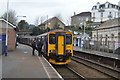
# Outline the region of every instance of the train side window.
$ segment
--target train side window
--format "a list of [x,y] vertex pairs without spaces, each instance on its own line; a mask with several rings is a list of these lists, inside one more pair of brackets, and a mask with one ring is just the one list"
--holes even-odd
[[55,34],[50,34],[49,37],[49,43],[51,44],[55,44],[56,42]]
[[66,44],[72,44],[72,35],[70,34],[66,34]]

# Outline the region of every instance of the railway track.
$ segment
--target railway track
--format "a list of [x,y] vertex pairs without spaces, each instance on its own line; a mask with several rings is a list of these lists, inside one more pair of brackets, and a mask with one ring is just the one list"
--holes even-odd
[[[74,51],[74,55],[80,56],[80,57],[91,60],[95,62],[97,62],[101,64],[102,64],[115,68],[120,68],[120,60],[115,58],[107,57],[101,55],[91,54],[84,52]],[[119,56],[118,55],[118,57],[119,57]]]
[[65,80],[87,80],[87,79],[78,73],[67,65],[59,66],[53,65],[53,66],[63,78]]
[[119,74],[120,76],[120,71],[115,69],[113,69],[109,67],[99,63],[86,59],[83,58],[78,56],[74,56],[73,58],[72,56],[72,60],[73,60],[84,65],[94,69],[106,75],[111,77],[112,79],[116,80],[120,80]]

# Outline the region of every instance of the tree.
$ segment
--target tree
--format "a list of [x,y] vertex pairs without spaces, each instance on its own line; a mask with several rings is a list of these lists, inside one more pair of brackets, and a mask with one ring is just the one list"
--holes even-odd
[[90,24],[94,22],[91,21],[86,21],[86,24]]
[[32,29],[32,34],[30,34],[36,36],[41,34],[42,33],[44,32],[41,30],[39,29],[41,28],[35,27]]
[[36,17],[35,21],[35,25],[38,26],[39,24],[39,17]]
[[61,14],[56,14],[55,17],[56,17],[60,20],[62,21],[62,17]]
[[40,19],[41,25],[45,19],[44,15],[43,17],[42,15]]
[[[8,13],[8,21],[13,24],[16,25],[17,23],[17,19],[16,12],[13,10],[9,10]],[[7,20],[7,12],[5,12],[2,16],[3,18]]]
[[93,28],[91,27],[91,23],[94,23],[91,21],[86,21],[86,23],[88,27],[86,27],[86,32],[91,36],[92,36],[92,32]]
[[70,26],[71,22],[71,17],[70,15],[66,21],[67,25]]
[[25,20],[21,20],[18,24],[18,29],[22,31],[27,31],[29,29],[29,25],[28,24]]
[[49,26],[48,28],[47,26],[46,32],[49,32],[50,30]]

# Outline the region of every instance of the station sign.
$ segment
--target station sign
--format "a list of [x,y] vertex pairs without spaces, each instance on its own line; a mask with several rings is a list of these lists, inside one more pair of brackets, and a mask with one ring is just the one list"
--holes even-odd
[[4,42],[5,40],[6,42],[6,35],[4,34],[0,34],[0,41]]

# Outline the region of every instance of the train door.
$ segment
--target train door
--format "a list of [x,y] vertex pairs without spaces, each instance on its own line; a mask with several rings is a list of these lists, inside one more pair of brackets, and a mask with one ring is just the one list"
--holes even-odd
[[57,55],[65,55],[65,45],[66,47],[65,40],[65,33],[57,33],[56,39],[57,37],[56,41],[57,39],[56,43],[57,42],[56,46],[57,50],[56,48],[57,52]]
[[64,36],[58,36],[58,53],[59,55],[63,55],[64,53]]

